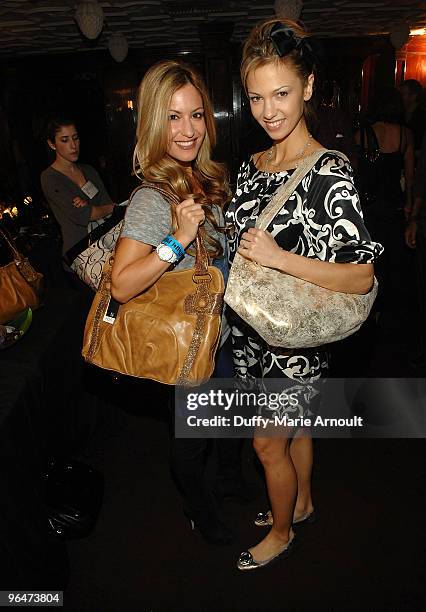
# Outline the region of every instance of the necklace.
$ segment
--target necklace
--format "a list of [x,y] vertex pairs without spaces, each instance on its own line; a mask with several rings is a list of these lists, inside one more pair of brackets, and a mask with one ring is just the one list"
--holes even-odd
[[299,164],[302,160],[312,143],[313,136],[309,132],[308,139],[298,154],[293,158],[289,160],[284,160],[279,164],[272,164],[271,160],[277,145],[273,145],[267,154],[264,172],[266,173],[268,172],[269,164],[278,167],[284,163],[289,164],[287,163],[291,162],[295,160],[294,168],[298,168]]

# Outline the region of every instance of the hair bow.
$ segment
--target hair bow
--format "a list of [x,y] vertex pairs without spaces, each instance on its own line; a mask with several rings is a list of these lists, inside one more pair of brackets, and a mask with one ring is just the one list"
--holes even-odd
[[270,32],[270,39],[277,53],[281,58],[292,52],[295,48],[299,51],[302,57],[311,68],[317,62],[317,57],[310,38],[299,38],[292,29],[283,23],[277,23],[272,28]]

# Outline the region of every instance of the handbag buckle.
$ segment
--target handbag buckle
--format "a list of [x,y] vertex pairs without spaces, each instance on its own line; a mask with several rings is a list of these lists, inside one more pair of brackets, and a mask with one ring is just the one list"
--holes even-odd
[[208,281],[206,282],[211,282],[212,278],[211,274],[208,272],[204,273],[206,274],[202,274],[194,273],[192,277],[194,283],[198,284]]

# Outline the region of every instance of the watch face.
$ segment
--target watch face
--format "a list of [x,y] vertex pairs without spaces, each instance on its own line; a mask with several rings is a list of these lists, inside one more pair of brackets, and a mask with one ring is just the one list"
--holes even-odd
[[159,257],[162,261],[173,263],[177,261],[177,257],[173,250],[168,246],[163,244],[159,244],[156,250]]

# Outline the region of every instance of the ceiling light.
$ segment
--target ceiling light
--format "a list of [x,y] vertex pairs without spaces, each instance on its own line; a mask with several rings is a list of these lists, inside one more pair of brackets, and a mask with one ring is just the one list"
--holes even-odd
[[108,47],[111,55],[115,61],[120,62],[124,61],[127,55],[128,51],[128,43],[126,37],[120,32],[116,33],[113,33],[110,38],[108,43]]
[[81,31],[86,38],[91,39],[96,39],[102,31],[104,16],[103,9],[97,2],[97,0],[81,0],[77,7],[75,15],[75,19]]
[[274,8],[276,15],[280,18],[284,18],[289,19],[297,22],[299,18],[302,11],[303,4],[303,0],[275,0],[274,4]]
[[418,29],[414,29],[410,31],[410,35],[413,36],[421,36],[426,34],[426,28],[422,28]]

